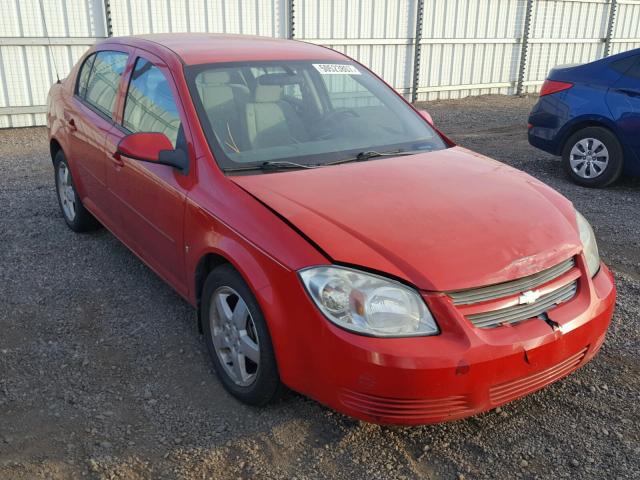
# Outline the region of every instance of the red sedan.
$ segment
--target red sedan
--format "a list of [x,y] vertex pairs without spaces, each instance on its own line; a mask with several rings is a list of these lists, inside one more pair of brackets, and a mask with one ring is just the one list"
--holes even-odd
[[372,422],[410,424],[433,423],[469,416],[531,393],[579,368],[597,354],[613,313],[616,292],[611,273],[600,260],[592,228],[567,199],[536,179],[503,164],[455,145],[434,127],[427,112],[419,112],[364,66],[328,48],[298,42],[254,37],[181,34],[106,39],[87,52],[65,80],[51,87],[47,117],[58,197],[65,222],[77,233],[104,225],[197,309],[197,318],[221,383],[238,399],[257,406],[272,400],[285,385],[344,413]]

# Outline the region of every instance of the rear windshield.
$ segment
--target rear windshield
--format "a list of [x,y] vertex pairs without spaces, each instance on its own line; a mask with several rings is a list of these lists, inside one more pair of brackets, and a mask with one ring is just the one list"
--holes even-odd
[[320,165],[352,156],[364,151],[432,151],[446,148],[446,144],[430,125],[387,86],[363,68],[351,62],[327,63],[308,61],[200,65],[188,67],[186,71],[191,93],[197,108],[203,128],[217,161],[224,170],[271,161],[285,161],[311,165]]

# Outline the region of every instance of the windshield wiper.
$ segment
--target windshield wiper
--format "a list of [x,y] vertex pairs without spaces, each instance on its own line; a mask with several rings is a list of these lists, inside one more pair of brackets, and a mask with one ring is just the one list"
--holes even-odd
[[323,165],[309,165],[301,164],[293,162],[285,161],[266,161],[260,164],[243,167],[239,167],[225,168],[224,171],[227,172],[246,171],[255,170],[261,170],[266,171],[270,170],[293,169],[312,169],[321,167]]
[[359,153],[355,156],[323,164],[304,164],[287,161],[266,161],[259,164],[255,164],[247,166],[226,168],[223,170],[226,172],[251,171],[259,170],[264,171],[273,171],[287,169],[312,169],[335,165],[345,163],[363,161],[376,157],[387,157],[411,155],[430,151],[425,149],[423,150],[415,150],[407,151],[401,150],[385,152],[369,151],[364,151]]
[[418,150],[410,151],[399,150],[395,151],[384,152],[370,151],[364,151],[359,153],[355,156],[328,163],[325,165],[333,165],[352,162],[364,161],[373,158],[377,157],[396,156],[413,155],[414,154],[429,151],[427,150]]

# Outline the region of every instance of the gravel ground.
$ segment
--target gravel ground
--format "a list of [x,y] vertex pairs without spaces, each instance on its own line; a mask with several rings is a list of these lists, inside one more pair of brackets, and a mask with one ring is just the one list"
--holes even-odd
[[526,116],[535,99],[493,96],[426,104],[436,123],[458,143],[527,171],[567,195],[592,223],[600,241],[602,255],[615,271],[619,292],[617,309],[607,341],[597,359],[571,376],[527,398],[473,418],[441,425],[412,428],[382,427],[352,420],[293,393],[275,405],[260,410],[241,405],[227,395],[213,375],[203,342],[196,330],[194,311],[107,231],[77,236],[64,225],[55,199],[52,168],[47,151],[44,128],[0,131],[0,285],[0,478],[357,478],[378,479],[401,478],[640,478],[640,370],[638,366],[640,294],[640,179],[625,179],[607,190],[588,190],[573,185],[563,176],[558,160],[528,146],[525,134]]

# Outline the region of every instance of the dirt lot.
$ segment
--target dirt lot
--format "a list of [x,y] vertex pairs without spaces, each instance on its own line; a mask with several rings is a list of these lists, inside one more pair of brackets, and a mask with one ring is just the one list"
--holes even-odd
[[525,135],[526,116],[534,100],[503,97],[483,97],[427,105],[437,124],[459,143],[524,170],[555,187],[571,199],[594,225],[603,257],[615,270],[619,291],[618,307],[608,338],[599,356],[584,369],[536,394],[474,418],[448,424],[415,428],[389,428],[362,423],[334,413],[311,400],[292,394],[276,405],[260,410],[243,406],[227,395],[213,375],[203,343],[196,329],[194,311],[105,230],[80,236],[67,229],[57,208],[44,128],[0,132],[0,434],[0,479],[66,478],[444,478],[640,478],[640,332],[640,179],[626,179],[606,190],[586,190],[567,182],[556,159],[528,146]]

